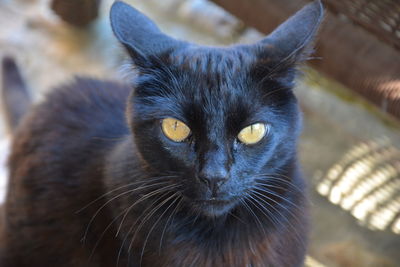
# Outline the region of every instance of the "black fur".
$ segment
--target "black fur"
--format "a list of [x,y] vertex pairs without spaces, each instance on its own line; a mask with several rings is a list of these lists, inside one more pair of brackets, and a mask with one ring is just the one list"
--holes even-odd
[[2,74],[1,99],[3,110],[5,114],[6,122],[7,126],[10,131],[13,131],[17,126],[22,117],[26,114],[31,104],[30,98],[27,87],[13,59],[9,57],[4,57],[2,61]]
[[[134,85],[128,86],[82,78],[51,93],[45,102],[31,110],[15,134],[10,164],[11,177],[5,210],[6,216],[3,247],[0,256],[4,266],[280,266],[301,266],[306,252],[308,211],[304,185],[297,161],[296,148],[301,125],[301,118],[297,102],[292,92],[297,64],[306,58],[310,50],[310,43],[321,20],[322,10],[319,1],[308,5],[264,40],[254,45],[244,45],[221,48],[203,47],[176,40],[163,34],[147,17],[122,2],[116,2],[111,11],[111,22],[116,36],[130,53],[139,73]],[[190,127],[192,134],[185,142],[174,142],[164,136],[160,126],[161,120],[168,117],[178,118]],[[241,129],[258,121],[268,125],[268,133],[259,143],[249,146],[239,142],[237,136]],[[203,176],[223,182],[213,188],[202,181]]]

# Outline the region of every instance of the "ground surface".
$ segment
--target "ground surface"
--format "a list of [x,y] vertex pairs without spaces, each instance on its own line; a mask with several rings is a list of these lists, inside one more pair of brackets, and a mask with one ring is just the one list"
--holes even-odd
[[[308,266],[372,266],[400,266],[400,168],[400,128],[398,123],[386,117],[358,97],[309,69],[295,90],[302,105],[305,116],[304,132],[300,144],[300,155],[304,170],[311,186],[313,225]],[[125,70],[121,67],[122,52],[111,35],[106,15],[84,30],[73,29],[57,20],[47,8],[46,1],[23,0],[4,1],[0,2],[0,55],[11,54],[17,58],[29,83],[34,100],[39,102],[51,87],[67,80],[74,74],[84,74],[102,78],[123,79]],[[239,21],[204,0],[168,0],[162,1],[150,0],[144,1],[132,0],[128,1],[157,21],[165,32],[180,38],[203,44],[223,45],[235,42],[250,42],[262,37],[259,33],[247,28]],[[5,163],[9,139],[3,126],[0,126],[0,197],[5,193],[6,173]],[[104,1],[103,14],[107,13],[111,1]]]

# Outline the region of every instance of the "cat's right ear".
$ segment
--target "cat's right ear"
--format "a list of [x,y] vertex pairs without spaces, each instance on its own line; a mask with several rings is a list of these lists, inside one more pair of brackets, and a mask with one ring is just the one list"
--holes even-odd
[[152,56],[156,56],[168,51],[170,51],[184,45],[184,42],[180,41],[168,36],[160,31],[160,30],[152,20],[140,12],[136,9],[125,3],[120,1],[115,1],[111,7],[110,16],[111,26],[115,36],[122,43],[129,53],[136,65],[140,67],[145,67],[148,63],[148,58]]
[[289,68],[308,59],[309,55],[313,52],[313,43],[319,27],[323,19],[324,13],[323,6],[320,0],[315,0],[315,1],[307,5],[283,23],[268,36],[254,45],[250,46],[253,52],[254,50],[257,56],[259,65],[264,65],[267,76],[272,77],[274,73],[278,73],[278,77],[281,70],[285,73],[284,71]]

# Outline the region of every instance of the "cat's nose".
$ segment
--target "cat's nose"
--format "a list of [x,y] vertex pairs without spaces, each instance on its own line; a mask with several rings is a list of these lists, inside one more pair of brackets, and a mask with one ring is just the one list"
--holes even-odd
[[228,180],[228,172],[222,168],[218,170],[214,170],[211,172],[203,169],[199,174],[199,180],[209,188],[212,193],[213,197],[217,194],[218,189]]
[[223,145],[219,145],[221,146],[216,146],[203,154],[201,158],[198,174],[199,181],[208,187],[211,191],[212,197],[216,197],[218,193],[219,189],[229,178],[229,173],[228,154]]

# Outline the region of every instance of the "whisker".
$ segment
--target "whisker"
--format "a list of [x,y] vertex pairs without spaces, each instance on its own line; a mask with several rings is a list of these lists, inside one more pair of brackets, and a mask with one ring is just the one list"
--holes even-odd
[[[285,216],[278,210],[272,205],[266,201],[261,198],[260,196],[264,197],[274,202],[278,205],[284,209],[291,215],[293,219],[297,220],[297,217],[289,210],[284,206],[270,198],[259,193],[254,191],[254,193],[258,194],[259,195],[258,197],[254,195],[254,197],[255,197],[264,203],[268,205],[272,208],[279,214],[281,218],[283,218],[290,227],[291,227],[295,234],[298,241],[304,244],[304,242],[297,230],[286,216]],[[262,207],[266,208],[263,206],[262,206]]]
[[181,199],[176,206],[169,217],[166,222],[163,230],[161,235],[159,249],[159,254],[161,254],[161,250],[163,238],[166,230],[171,219],[171,222],[174,220],[170,218],[172,218],[174,217],[183,200],[183,198],[181,198]]
[[[119,262],[123,247],[129,235],[132,231],[134,227],[138,222],[140,219],[140,217],[135,220],[135,221],[131,226],[125,236],[121,244],[118,254],[117,259],[116,266],[119,266]],[[156,203],[166,195],[170,192],[167,192],[167,193],[160,196],[151,203],[141,214],[141,215],[145,214],[148,210],[152,209],[154,204]],[[128,254],[130,255],[130,247],[128,250]]]
[[[155,208],[144,217],[142,221],[139,225],[134,234],[131,244],[132,244],[136,236],[139,232],[140,230],[144,225],[150,218],[158,209],[160,205],[159,203]],[[163,197],[169,194],[171,192],[167,192],[167,193],[162,195],[162,197]]]
[[[268,200],[273,202],[278,205],[285,210],[292,216],[293,216],[294,219],[295,217],[295,216],[288,208],[277,201],[265,195],[260,193],[261,192],[253,191],[253,193],[265,198]],[[272,205],[265,200],[261,199],[262,200],[266,203],[267,203],[277,211],[273,205]],[[286,218],[285,216],[282,217]]]
[[[93,256],[95,251],[105,234],[114,223],[117,219],[123,215],[125,211],[123,212],[122,212],[111,221],[107,226],[98,239],[89,257],[89,261],[91,260],[92,256]],[[124,209],[127,210],[127,209],[128,208]]]
[[[272,222],[275,226],[275,227],[279,225],[279,221],[277,221],[276,217],[264,206],[256,199],[253,196],[249,195],[247,196],[251,199],[248,200],[252,200],[255,202],[253,202],[256,207],[267,219],[272,221]],[[260,205],[261,207],[261,208],[259,207]],[[268,202],[267,204],[269,204]],[[265,213],[266,212],[268,213]]]
[[[292,178],[285,176],[281,176],[283,177],[276,176],[269,174],[260,174],[255,176],[258,177],[269,179],[268,181],[257,179],[257,182],[277,182],[281,182],[295,189],[300,192],[303,192],[303,189],[300,188],[289,180]],[[287,179],[282,179],[285,178]]]
[[266,188],[260,188],[258,185],[257,187],[256,185],[255,190],[258,190],[274,196],[279,198],[292,206],[296,208],[299,206],[288,199],[282,196],[271,190],[269,190]]
[[[175,198],[173,202],[164,210],[150,229],[145,239],[141,253],[139,266],[141,266],[144,253],[145,249],[148,239],[152,232],[155,227],[161,219],[163,216],[169,209],[179,198]],[[164,200],[160,205],[159,209],[166,203],[171,199],[177,196],[179,194],[176,192],[171,196]]]
[[192,225],[191,223],[192,227],[196,222],[200,216],[201,213],[198,209],[196,212],[196,215],[194,219],[192,221]]
[[256,182],[256,185],[259,185],[265,187],[278,189],[284,191],[288,190],[292,192],[290,189],[291,188],[286,188],[281,186],[269,184],[268,183],[264,183]]
[[156,184],[147,185],[137,188],[129,190],[125,192],[119,194],[110,199],[100,207],[92,217],[87,226],[85,232],[83,239],[83,240],[87,240],[86,239],[88,232],[89,229],[94,220],[103,208],[111,202],[116,199],[124,195],[130,194],[130,193],[150,187],[158,185],[167,183],[169,181],[165,181],[165,182],[156,183]]
[[254,219],[258,222],[259,226],[259,229],[265,234],[266,234],[265,229],[264,229],[262,224],[258,217],[251,208],[245,201],[246,200],[240,199],[240,201],[245,207],[254,217]]
[[162,176],[160,177],[155,177],[152,179],[148,179],[144,181],[138,181],[123,185],[108,192],[100,196],[91,202],[86,205],[82,208],[75,212],[76,214],[81,212],[102,198],[116,191],[127,187],[136,185],[142,183],[148,183],[163,179],[168,178],[175,177],[177,176]]
[[[164,206],[165,199],[164,201],[160,203],[155,207],[153,208],[151,212],[150,212],[144,217],[142,221],[139,225],[137,229],[136,229],[132,238],[130,244],[128,248],[128,251],[130,251],[135,239],[136,239],[137,233],[138,235],[140,231],[145,224],[156,212],[156,211],[160,209],[163,204]],[[162,195],[159,199],[163,198],[164,197],[170,193],[171,192],[167,192],[167,193]]]
[[246,224],[244,221],[237,216],[235,215],[230,211],[229,210],[229,215],[233,217],[239,221],[244,224]]
[[127,215],[134,206],[139,203],[149,198],[150,197],[155,195],[165,190],[174,188],[177,185],[169,185],[167,186],[166,186],[157,190],[151,192],[145,195],[138,200],[136,201],[129,207],[128,208],[117,230],[116,235],[116,237],[119,233],[125,219]]

